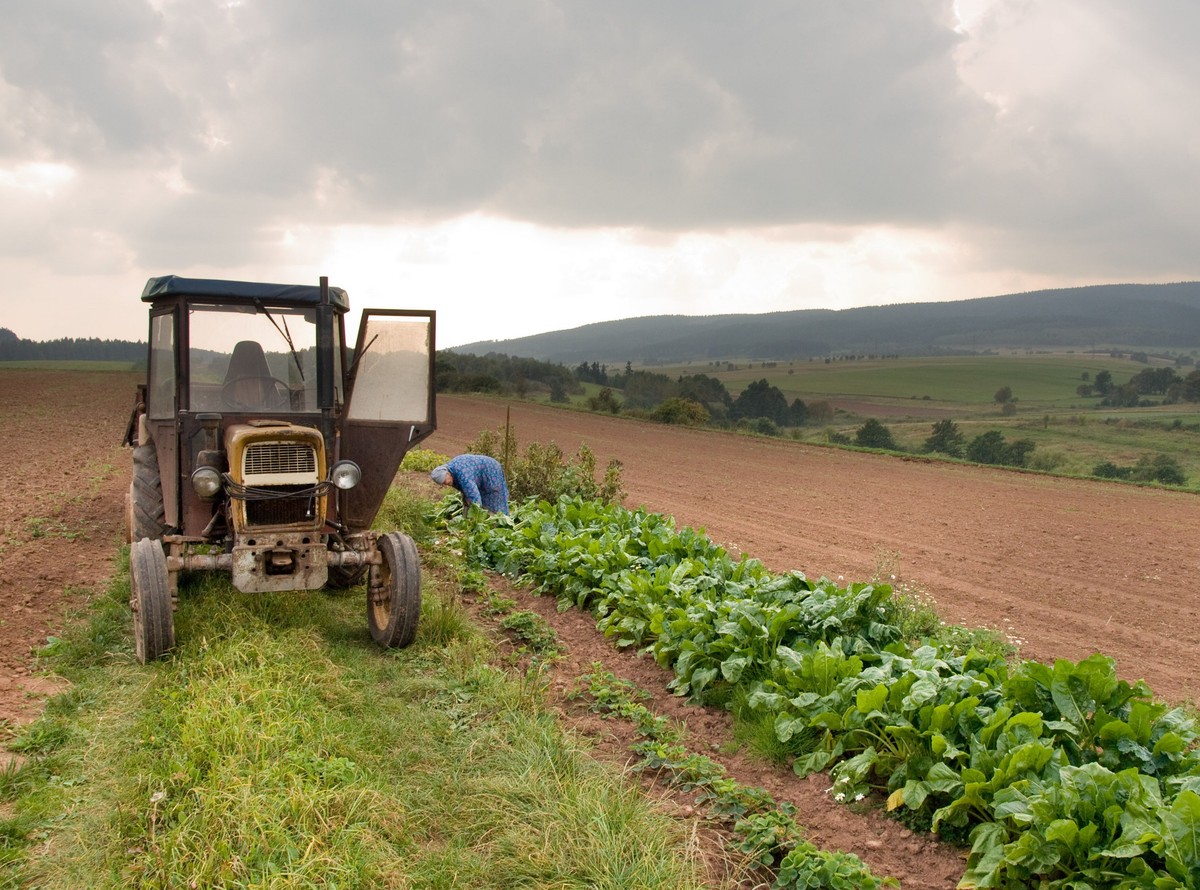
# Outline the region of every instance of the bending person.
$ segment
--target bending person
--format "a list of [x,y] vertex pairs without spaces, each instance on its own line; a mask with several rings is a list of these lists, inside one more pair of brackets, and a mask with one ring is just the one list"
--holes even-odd
[[432,470],[430,475],[437,484],[452,486],[462,493],[465,506],[476,504],[491,512],[508,513],[508,489],[502,466],[498,461],[485,455],[463,454]]

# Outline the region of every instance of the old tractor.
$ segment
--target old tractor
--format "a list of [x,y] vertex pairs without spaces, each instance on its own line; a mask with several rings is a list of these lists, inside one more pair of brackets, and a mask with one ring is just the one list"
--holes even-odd
[[141,297],[150,306],[147,383],[139,385],[125,440],[133,449],[133,475],[128,499],[131,593],[136,653],[142,664],[161,657],[175,645],[173,613],[181,572],[228,572],[236,589],[249,594],[347,587],[366,579],[368,628],[373,639],[384,647],[406,646],[415,638],[420,609],[420,567],[414,541],[403,533],[370,529],[405,453],[435,430],[434,360],[435,312],[420,310],[363,309],[354,350],[348,351],[343,324],[350,306],[345,292],[322,278],[316,287],[163,276],[148,280]]

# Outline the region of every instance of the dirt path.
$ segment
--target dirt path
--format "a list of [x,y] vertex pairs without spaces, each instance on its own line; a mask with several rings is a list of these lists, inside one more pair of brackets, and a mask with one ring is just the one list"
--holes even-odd
[[[826,449],[785,441],[697,431],[513,402],[510,417],[519,441],[553,441],[569,453],[586,441],[602,464],[614,456],[623,462],[627,504],[673,515],[679,524],[705,528],[711,537],[735,552],[744,551],[777,570],[799,569],[810,575],[867,581],[882,566],[935,598],[939,612],[949,622],[998,628],[1020,642],[1026,657],[1079,659],[1099,650],[1114,657],[1123,677],[1145,679],[1159,696],[1173,700],[1200,700],[1200,497],[1180,493]],[[445,396],[439,400],[439,429],[426,446],[447,453],[458,453],[484,428],[504,428],[506,402]]]

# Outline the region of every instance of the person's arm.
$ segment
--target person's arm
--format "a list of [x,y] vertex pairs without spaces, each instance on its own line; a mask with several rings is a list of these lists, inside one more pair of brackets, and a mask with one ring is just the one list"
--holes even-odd
[[473,473],[460,472],[455,474],[455,479],[462,494],[466,507],[471,504],[482,505],[482,500],[480,491]]

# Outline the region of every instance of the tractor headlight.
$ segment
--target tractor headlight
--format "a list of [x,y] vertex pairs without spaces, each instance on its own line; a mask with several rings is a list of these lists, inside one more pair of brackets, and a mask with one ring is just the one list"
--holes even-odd
[[200,466],[191,475],[191,483],[198,496],[205,499],[210,499],[217,495],[222,489],[222,480],[220,472],[211,466]]
[[348,460],[340,460],[333,465],[330,474],[330,480],[338,489],[347,490],[354,488],[361,480],[361,470],[355,462]]

